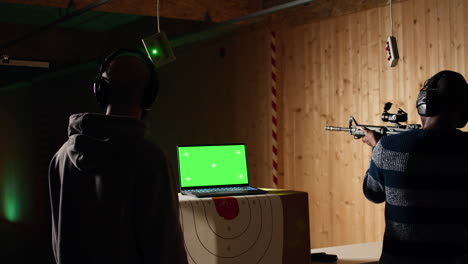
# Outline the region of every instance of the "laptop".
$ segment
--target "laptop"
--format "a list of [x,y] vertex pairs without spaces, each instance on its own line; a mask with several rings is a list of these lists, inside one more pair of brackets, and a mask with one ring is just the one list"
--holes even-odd
[[224,145],[203,145],[177,146],[178,159],[181,193],[187,195],[198,197],[206,197],[229,196],[259,194],[264,194],[266,191],[250,186],[249,182],[247,165],[246,150],[245,144],[226,144]]

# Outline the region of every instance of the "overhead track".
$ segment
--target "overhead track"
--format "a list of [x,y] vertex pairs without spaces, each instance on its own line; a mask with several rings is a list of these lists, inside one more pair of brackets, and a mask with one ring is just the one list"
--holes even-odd
[[237,26],[237,23],[249,20],[281,11],[287,9],[295,7],[302,5],[306,5],[317,0],[298,0],[274,6],[263,10],[240,17],[229,20],[215,25],[203,31],[186,35],[176,39],[169,42],[173,48],[212,38],[213,38],[231,30]]
[[0,45],[0,51],[5,49],[11,46],[27,39],[31,37],[47,30],[53,27],[80,15],[93,9],[100,6],[112,1],[113,0],[99,0],[83,8],[72,12],[71,13],[60,18],[48,24],[38,27],[27,33],[19,37],[6,42]]
[[[279,5],[257,12],[221,23],[200,32],[186,35],[169,42],[172,47],[178,47],[204,40],[216,37],[233,29],[237,26],[236,23],[256,18],[290,8],[311,3],[317,0],[299,0]],[[69,67],[53,73],[48,73],[34,79],[34,81],[41,81],[59,76],[68,74],[71,72],[87,70],[97,66],[98,64],[97,60],[94,61]],[[0,92],[7,91],[28,86],[30,82],[20,82],[0,87]],[[84,8],[80,10],[86,9]]]

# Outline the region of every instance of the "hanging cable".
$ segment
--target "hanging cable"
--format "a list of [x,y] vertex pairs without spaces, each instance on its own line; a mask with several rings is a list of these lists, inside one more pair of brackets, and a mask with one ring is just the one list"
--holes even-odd
[[157,0],[157,28],[159,34],[160,32],[160,26],[159,11],[159,0]]
[[393,36],[393,23],[392,8],[392,0],[390,0],[390,15],[391,31],[391,36]]

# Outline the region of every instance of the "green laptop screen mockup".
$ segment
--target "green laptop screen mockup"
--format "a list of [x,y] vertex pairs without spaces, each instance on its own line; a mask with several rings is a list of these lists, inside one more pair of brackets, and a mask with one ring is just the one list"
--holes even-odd
[[248,176],[246,154],[245,145],[239,144],[237,145],[220,145],[198,146],[178,146],[178,156],[180,179],[181,188],[224,185],[231,185],[248,184]]

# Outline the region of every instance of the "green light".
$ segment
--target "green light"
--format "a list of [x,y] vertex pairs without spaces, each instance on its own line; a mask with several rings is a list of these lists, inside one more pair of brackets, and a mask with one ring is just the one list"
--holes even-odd
[[16,199],[14,191],[8,191],[7,189],[7,193],[5,198],[4,201],[5,218],[11,222],[16,222],[19,218],[19,213],[18,202]]
[[[28,126],[23,126],[21,122],[17,121],[11,117],[0,107],[0,120],[6,124],[6,129],[0,130],[0,221],[6,221],[14,223],[19,222],[24,222],[26,217],[31,218],[30,210],[34,204],[31,189],[32,184],[25,181],[25,175],[31,175],[27,173],[31,163],[25,158],[31,153],[29,149],[30,143],[26,133],[21,133]],[[22,115],[18,115],[22,118],[27,117]]]
[[18,183],[12,168],[9,168],[6,180],[6,184],[2,187],[4,195],[3,200],[4,215],[7,220],[11,222],[15,222],[19,220],[20,216],[19,199],[18,187],[19,189]]
[[152,49],[151,53],[154,55],[158,55],[159,52],[158,49]]

